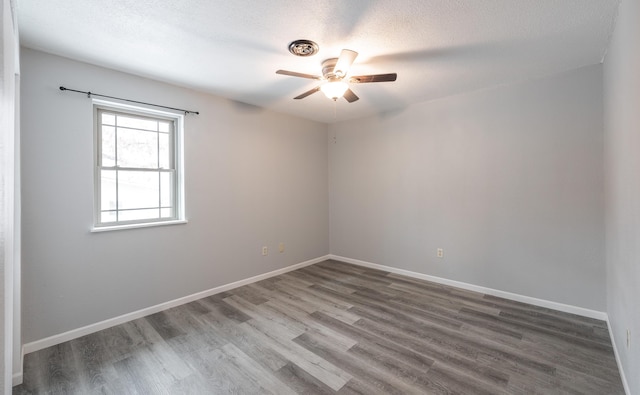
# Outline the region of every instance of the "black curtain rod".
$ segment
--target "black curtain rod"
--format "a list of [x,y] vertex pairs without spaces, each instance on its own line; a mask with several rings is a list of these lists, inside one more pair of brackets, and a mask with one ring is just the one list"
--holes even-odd
[[177,108],[160,105],[138,101],[126,99],[105,95],[89,92],[91,91],[82,91],[71,89],[61,86],[58,88],[62,91],[68,91],[86,94],[89,99],[91,96],[95,96],[113,99],[134,103],[152,106],[162,108],[180,111],[185,113],[185,115],[190,113],[199,115],[199,111],[193,111]]

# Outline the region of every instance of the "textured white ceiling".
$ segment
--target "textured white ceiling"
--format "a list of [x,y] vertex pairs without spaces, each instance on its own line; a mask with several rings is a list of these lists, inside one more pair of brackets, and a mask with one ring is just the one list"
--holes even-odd
[[[18,0],[20,36],[24,46],[79,60],[192,88],[247,103],[328,123],[402,108],[413,103],[492,86],[534,78],[601,62],[613,27],[619,0],[403,0],[394,1],[350,0],[107,0]],[[292,100],[295,96],[314,87],[318,82],[274,74],[277,68],[319,75],[321,60],[338,56],[343,47],[360,53],[350,72],[354,75],[397,72],[398,81],[352,86],[360,100],[350,104],[343,100],[338,101],[334,112],[334,103],[319,92],[302,100]],[[314,40],[320,47],[319,54],[307,58],[295,57],[287,51],[288,42],[302,38]]]

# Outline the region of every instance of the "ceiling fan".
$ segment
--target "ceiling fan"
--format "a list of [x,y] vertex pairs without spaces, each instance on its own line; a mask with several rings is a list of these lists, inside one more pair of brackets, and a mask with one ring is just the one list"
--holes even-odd
[[394,81],[398,78],[396,73],[368,75],[354,76],[348,76],[349,69],[359,54],[353,50],[343,49],[340,54],[339,58],[332,58],[325,60],[322,64],[322,76],[307,74],[284,70],[277,70],[276,74],[286,75],[290,76],[317,80],[322,81],[320,85],[295,97],[294,99],[302,99],[316,92],[321,91],[329,98],[335,101],[342,96],[350,103],[357,101],[359,98],[349,87],[349,83],[365,83]]

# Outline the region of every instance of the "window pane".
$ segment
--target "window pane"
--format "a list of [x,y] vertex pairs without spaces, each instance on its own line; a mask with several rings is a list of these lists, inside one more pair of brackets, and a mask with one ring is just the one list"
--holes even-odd
[[[158,172],[148,171],[124,171],[120,170],[118,173],[118,197],[119,209],[131,209],[159,207],[159,179]],[[122,220],[121,215],[118,220]]]
[[160,205],[163,207],[173,206],[173,187],[172,189],[173,181],[173,174],[171,173],[164,172],[160,174],[160,189],[161,201]]
[[163,134],[161,133],[158,135],[159,139],[159,168],[166,169],[171,169],[171,162],[172,164],[171,158],[170,143],[169,134]]
[[171,122],[159,122],[158,125],[159,129],[157,129],[161,132],[168,133],[170,132],[170,128]]
[[102,126],[101,132],[102,136],[101,146],[102,156],[101,160],[102,164],[100,165],[107,167],[111,167],[115,166],[115,153],[116,155],[115,146],[115,128],[111,126]]
[[123,128],[118,128],[117,142],[118,146],[118,166],[123,167],[158,168],[158,134],[154,133]]
[[102,212],[100,221],[103,223],[116,222],[117,220],[116,212],[114,211],[110,211],[106,212]]
[[119,212],[119,221],[128,221],[150,219],[156,219],[160,218],[159,213],[160,210],[156,208],[156,209],[129,210]]
[[117,204],[116,187],[116,170],[101,170],[101,184],[100,182],[101,199],[100,203],[101,205],[100,210],[113,210],[117,209],[116,204]]
[[129,128],[142,129],[150,131],[158,131],[158,122],[154,120],[142,119],[133,117],[118,115],[117,120],[117,127],[125,127]]
[[101,123],[105,125],[115,125],[115,115],[113,114],[106,113],[102,113],[102,116]]
[[161,217],[164,218],[172,218],[174,217],[172,208],[162,208],[161,211]]

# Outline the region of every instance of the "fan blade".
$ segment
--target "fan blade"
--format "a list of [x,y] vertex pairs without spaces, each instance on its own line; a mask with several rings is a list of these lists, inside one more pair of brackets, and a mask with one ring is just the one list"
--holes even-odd
[[318,86],[314,88],[299,95],[294,98],[294,99],[299,100],[297,99],[302,99],[320,90],[320,86]]
[[358,76],[354,76],[350,78],[350,82],[355,83],[368,83],[377,82],[396,81],[397,77],[397,73],[391,73],[387,74],[368,75]]
[[350,103],[357,101],[359,98],[351,89],[347,89],[344,94],[343,97]]
[[319,76],[313,75],[295,72],[291,71],[283,70],[278,70],[277,69],[276,74],[286,75],[290,76],[303,78],[320,80],[323,77]]
[[334,68],[333,73],[340,76],[344,76],[348,73],[349,69],[355,60],[358,55],[358,53],[354,51],[346,49],[343,49],[338,59]]

